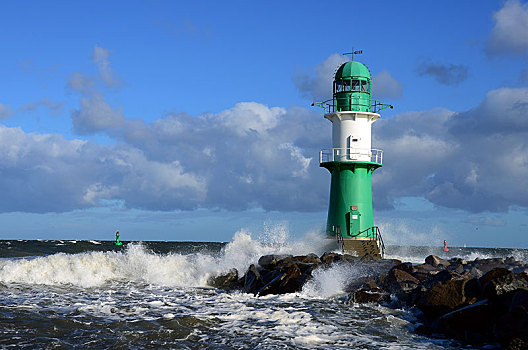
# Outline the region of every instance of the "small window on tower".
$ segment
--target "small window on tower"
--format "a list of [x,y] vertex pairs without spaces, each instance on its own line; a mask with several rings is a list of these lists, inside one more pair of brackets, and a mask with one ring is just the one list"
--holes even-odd
[[366,81],[361,81],[361,91],[364,92],[368,92],[368,82]]
[[358,80],[352,80],[352,91],[360,91],[360,81]]
[[338,92],[342,91],[342,82],[340,81],[336,81],[335,84],[335,91]]
[[350,80],[344,80],[343,83],[344,91],[350,91]]

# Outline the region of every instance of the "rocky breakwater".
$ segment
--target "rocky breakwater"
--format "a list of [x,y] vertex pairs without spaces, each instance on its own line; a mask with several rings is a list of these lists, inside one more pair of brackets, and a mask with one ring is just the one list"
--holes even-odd
[[347,254],[326,253],[319,257],[314,254],[302,256],[280,255],[267,255],[260,258],[257,265],[251,265],[242,276],[235,268],[226,274],[210,277],[209,284],[214,287],[226,290],[239,290],[256,295],[279,294],[299,292],[307,280],[311,279],[314,270],[329,268],[336,264],[343,264],[357,273],[347,287],[347,303],[386,303],[395,307],[410,307],[420,309],[416,331],[429,336],[444,336],[457,339],[467,343],[498,342],[506,349],[528,349],[528,265],[513,258],[476,259],[470,262],[459,258],[447,260],[434,256],[428,256],[423,264],[413,264],[393,259],[372,259],[365,257],[361,259]]

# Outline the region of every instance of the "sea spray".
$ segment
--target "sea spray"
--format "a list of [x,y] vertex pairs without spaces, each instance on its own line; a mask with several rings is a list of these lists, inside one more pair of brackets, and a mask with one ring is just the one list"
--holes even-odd
[[158,254],[149,249],[142,243],[128,243],[125,249],[118,251],[95,251],[73,254],[57,253],[51,255],[17,259],[0,260],[0,282],[53,285],[71,285],[81,287],[98,287],[110,282],[120,281],[182,287],[207,287],[207,281],[210,276],[220,274],[234,268],[242,275],[250,264],[255,264],[262,255],[277,253],[297,255],[308,253],[312,248],[306,242],[312,243],[316,240],[304,240],[289,242],[287,232],[283,226],[267,227],[268,237],[272,237],[274,232],[281,232],[280,239],[259,241],[254,239],[251,234],[245,230],[237,231],[232,239],[218,254],[196,253],[183,254],[179,253]]

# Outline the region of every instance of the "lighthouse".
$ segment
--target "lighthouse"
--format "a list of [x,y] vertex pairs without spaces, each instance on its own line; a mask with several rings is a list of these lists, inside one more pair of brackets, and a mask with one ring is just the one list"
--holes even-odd
[[393,106],[383,104],[371,98],[372,81],[369,69],[363,64],[354,60],[354,54],[360,54],[362,51],[352,51],[351,60],[341,65],[336,71],[333,82],[333,99],[313,104],[325,108],[324,117],[332,123],[332,148],[324,149],[320,152],[320,166],[327,169],[331,175],[330,195],[326,231],[330,250],[337,248],[347,253],[359,256],[369,255],[378,258],[383,256],[384,247],[379,228],[374,225],[371,176],[374,171],[382,166],[383,156],[382,150],[372,148],[371,125],[380,118],[380,111]]

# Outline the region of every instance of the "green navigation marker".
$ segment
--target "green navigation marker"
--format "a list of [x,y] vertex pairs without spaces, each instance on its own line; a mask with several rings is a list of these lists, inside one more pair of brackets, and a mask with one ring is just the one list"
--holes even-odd
[[114,243],[114,245],[119,246],[123,245],[124,244],[120,241],[119,236],[119,231],[116,231],[116,239]]

